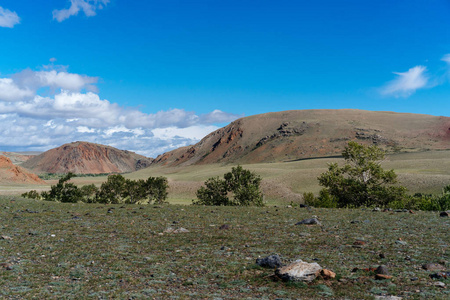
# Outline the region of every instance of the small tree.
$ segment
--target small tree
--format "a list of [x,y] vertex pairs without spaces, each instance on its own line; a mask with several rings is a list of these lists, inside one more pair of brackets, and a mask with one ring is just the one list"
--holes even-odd
[[321,174],[318,178],[320,185],[324,186],[330,195],[336,198],[338,207],[350,207],[369,206],[373,205],[380,206],[385,206],[390,202],[402,200],[406,195],[406,189],[401,186],[394,186],[397,182],[397,176],[393,170],[386,171],[382,168],[380,163],[384,158],[385,152],[377,146],[371,146],[367,147],[355,142],[349,142],[342,154],[346,162],[343,167],[339,167],[337,163],[330,164],[327,172]]
[[96,195],[96,202],[101,203],[117,204],[122,202],[125,183],[125,179],[121,174],[112,175],[108,176],[107,181],[101,185],[99,192]]
[[143,183],[146,193],[150,203],[153,200],[158,204],[164,203],[167,198],[168,194],[168,182],[167,178],[163,177],[150,177]]
[[69,173],[61,178],[56,185],[51,186],[51,191],[44,193],[44,191],[41,195],[44,200],[50,201],[69,202],[74,203],[82,200],[82,194],[75,184],[67,182],[72,178],[77,176],[74,174],[69,172]]
[[[248,170],[243,169],[240,165],[232,168],[232,171],[225,174],[223,181],[217,177],[209,178],[205,183],[205,187],[201,187],[197,192],[197,196],[198,200],[193,202],[193,204],[208,205],[225,205],[248,206],[252,205],[259,206],[263,206],[263,197],[260,189],[261,177],[258,175]],[[230,193],[232,196],[231,200],[229,197]]]

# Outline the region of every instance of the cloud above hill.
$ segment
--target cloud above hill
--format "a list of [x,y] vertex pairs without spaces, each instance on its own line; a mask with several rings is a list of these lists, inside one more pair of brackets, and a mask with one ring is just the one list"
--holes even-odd
[[429,78],[426,74],[427,67],[422,66],[416,66],[411,68],[406,72],[392,72],[397,75],[397,78],[389,82],[382,90],[382,94],[387,95],[391,95],[401,97],[407,97],[415,93],[417,89],[420,89],[426,87],[429,80]]
[[96,91],[98,78],[69,72],[65,69],[59,70],[46,68],[46,70],[35,71],[28,69],[8,77],[0,78],[0,140],[2,146],[24,150],[46,150],[68,142],[79,140],[109,145],[122,149],[134,151],[147,156],[155,156],[165,151],[195,143],[208,133],[218,128],[216,124],[220,124],[232,121],[241,116],[216,110],[205,114],[198,114],[178,108],[152,113],[145,113],[133,107],[125,107],[101,98]]
[[0,27],[3,27],[12,28],[16,25],[20,23],[20,19],[17,14],[16,12],[13,12],[0,6]]

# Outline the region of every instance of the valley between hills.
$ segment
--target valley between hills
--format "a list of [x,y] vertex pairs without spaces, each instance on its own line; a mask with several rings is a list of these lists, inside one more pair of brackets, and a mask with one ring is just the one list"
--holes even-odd
[[[10,161],[1,164],[0,195],[17,195],[32,189],[40,191],[48,189],[56,180],[37,180],[35,174],[54,173],[98,174],[94,177],[83,176],[72,179],[77,185],[94,184],[99,185],[106,180],[107,174],[120,173],[131,179],[144,179],[150,176],[166,176],[169,181],[169,203],[190,204],[196,191],[206,179],[227,173],[233,165],[239,164],[263,176],[262,189],[268,204],[301,202],[303,192],[318,192],[320,188],[316,179],[318,175],[326,170],[328,163],[341,161],[340,154],[349,141],[355,141],[367,145],[376,145],[384,149],[388,155],[382,164],[385,169],[395,169],[401,184],[407,187],[410,193],[437,193],[450,182],[450,118],[425,115],[353,110],[306,110],[275,112],[242,118],[208,135],[195,145],[179,148],[150,159],[127,150],[121,150],[108,146],[84,142],[73,142],[47,151],[38,155],[4,152]],[[17,173],[30,175],[19,177]]]

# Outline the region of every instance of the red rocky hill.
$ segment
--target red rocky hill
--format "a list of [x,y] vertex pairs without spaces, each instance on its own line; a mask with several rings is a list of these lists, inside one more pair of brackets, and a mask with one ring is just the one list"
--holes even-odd
[[4,156],[0,156],[0,183],[3,184],[45,184],[45,182],[36,175],[28,172],[24,169],[13,164],[10,159]]
[[121,150],[108,146],[85,142],[73,142],[47,151],[41,154],[31,158],[22,164],[22,166],[36,173],[66,173],[71,172],[77,174],[92,174],[132,172],[146,167],[150,165],[153,159],[151,159],[126,150]]

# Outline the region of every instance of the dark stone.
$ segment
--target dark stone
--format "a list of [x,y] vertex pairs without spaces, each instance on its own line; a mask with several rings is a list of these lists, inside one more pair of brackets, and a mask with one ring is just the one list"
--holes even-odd
[[220,226],[219,229],[222,230],[227,230],[231,228],[231,226],[227,224],[224,224]]
[[381,265],[375,270],[375,274],[389,275],[389,272],[386,266],[382,265]]
[[450,271],[448,272],[440,272],[432,274],[429,275],[431,279],[446,279],[450,278]]
[[282,265],[281,259],[278,255],[274,254],[275,255],[270,255],[264,258],[259,258],[256,260],[256,264],[262,267],[267,268],[274,268],[281,267]]
[[309,218],[311,219],[305,219],[295,224],[296,225],[300,225],[304,224],[309,225],[321,225],[320,221],[318,219],[314,218]]
[[450,215],[450,211],[444,211],[440,212],[440,217],[449,217]]

